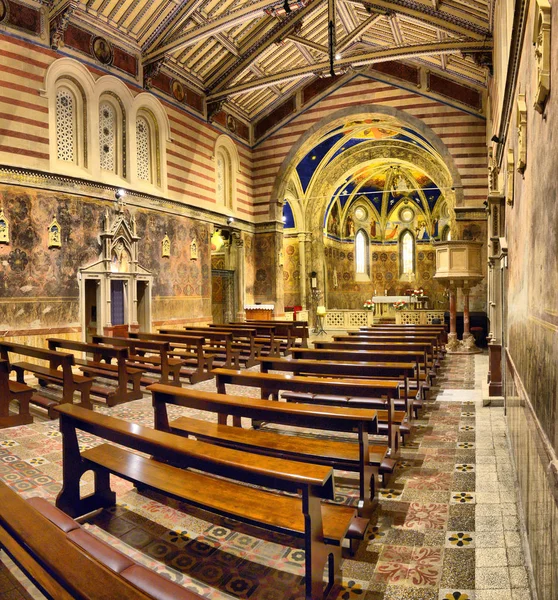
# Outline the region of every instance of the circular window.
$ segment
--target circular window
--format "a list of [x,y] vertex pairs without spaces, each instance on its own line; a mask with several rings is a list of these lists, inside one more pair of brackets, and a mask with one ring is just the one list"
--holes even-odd
[[406,208],[401,209],[399,213],[400,220],[407,223],[413,220],[413,219],[415,215],[414,211],[410,208],[408,207],[404,207]]
[[355,218],[358,220],[362,221],[366,219],[367,217],[367,212],[364,207],[360,206],[355,209],[354,214]]

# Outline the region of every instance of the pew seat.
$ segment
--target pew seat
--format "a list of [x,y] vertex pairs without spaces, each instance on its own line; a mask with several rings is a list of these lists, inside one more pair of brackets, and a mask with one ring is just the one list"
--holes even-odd
[[35,497],[25,500],[4,483],[0,483],[0,543],[3,549],[33,581],[46,597],[67,600],[78,598],[88,598],[92,600],[108,600],[112,598],[123,600],[198,600],[202,597],[136,562],[86,531],[83,527],[43,498]]
[[[249,429],[215,423],[189,417],[180,417],[169,423],[172,432],[184,435],[192,435],[199,439],[227,447],[298,460],[330,465],[337,469],[358,472],[360,467],[359,445],[354,441],[334,439],[309,438],[294,434],[293,435],[258,429]],[[396,461],[387,456],[388,450],[386,445],[369,445],[369,462],[383,479],[394,471]],[[375,496],[375,488],[370,491],[371,496]]]
[[[139,488],[152,489],[173,498],[214,513],[298,538],[303,542],[305,551],[305,600],[327,597],[334,586],[341,583],[341,546],[357,516],[355,508],[321,501],[334,499],[334,480],[332,467],[298,462],[220,447],[174,435],[69,405],[62,405],[57,408],[60,413],[60,428],[63,438],[63,486],[55,504],[69,515],[75,517],[115,503],[117,495],[110,489],[110,473],[134,483]],[[79,429],[108,441],[95,447],[80,452],[77,435]],[[90,469],[95,473],[95,489],[91,495],[82,498],[80,482],[82,474]],[[325,589],[323,579],[326,566],[328,579]]]

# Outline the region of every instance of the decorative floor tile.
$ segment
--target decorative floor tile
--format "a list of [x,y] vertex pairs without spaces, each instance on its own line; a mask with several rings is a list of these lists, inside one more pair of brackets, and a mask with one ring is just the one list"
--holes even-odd
[[399,500],[401,499],[402,494],[402,490],[390,489],[383,489],[385,490],[380,490],[378,493],[380,499]]
[[448,518],[448,506],[444,504],[427,504],[411,503],[403,526],[404,528],[421,530],[426,529],[444,529],[446,523]]
[[476,494],[473,492],[457,492],[453,491],[455,492],[451,492],[450,499],[450,504],[474,504],[476,501]]
[[15,447],[19,445],[19,443],[12,439],[8,439],[0,441],[0,445],[4,448],[10,448]]
[[463,473],[468,473],[475,472],[475,465],[470,463],[459,463],[455,465],[455,471]]
[[474,533],[463,532],[459,531],[452,532],[446,532],[446,537],[445,546],[449,548],[462,548],[464,547],[471,548],[475,547]]
[[466,450],[475,448],[475,443],[473,442],[459,442],[456,444],[456,448],[461,449],[466,449]]

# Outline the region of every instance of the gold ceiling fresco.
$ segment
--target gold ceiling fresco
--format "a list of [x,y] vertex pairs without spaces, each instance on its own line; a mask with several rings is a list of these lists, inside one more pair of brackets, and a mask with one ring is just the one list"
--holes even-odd
[[479,86],[486,85],[487,70],[492,44],[493,0],[280,0],[53,0],[50,11],[70,10],[69,19],[96,29],[138,51],[144,71],[162,69],[205,95],[209,105],[220,108],[224,102],[229,110],[247,120],[256,120],[299,88],[318,77],[361,70],[376,62],[401,59],[429,65]]

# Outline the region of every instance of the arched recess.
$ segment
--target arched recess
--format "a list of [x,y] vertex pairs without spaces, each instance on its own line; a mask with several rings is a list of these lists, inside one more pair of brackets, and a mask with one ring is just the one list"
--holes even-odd
[[152,95],[144,91],[134,98],[130,111],[130,123],[128,131],[130,132],[130,150],[131,156],[138,156],[138,147],[136,138],[138,121],[144,119],[149,125],[149,129],[153,173],[149,181],[139,178],[137,164],[131,167],[131,180],[133,185],[148,192],[166,192],[167,188],[166,153],[166,146],[171,138],[171,132],[169,119],[161,103]]
[[[306,225],[311,232],[314,240],[322,239],[324,216],[328,200],[332,198],[336,190],[345,179],[361,169],[365,165],[370,166],[379,165],[388,161],[393,164],[405,166],[412,165],[424,172],[435,184],[438,188],[447,190],[445,197],[452,199],[452,181],[449,173],[444,164],[417,148],[409,145],[391,141],[385,143],[365,144],[358,146],[352,153],[344,153],[333,159],[318,177],[314,177],[306,192],[307,200],[304,207]],[[314,244],[312,250],[312,270],[320,272],[319,266],[324,264],[325,260],[323,244]]]
[[461,179],[459,172],[452,156],[442,140],[421,120],[401,110],[387,106],[369,104],[341,109],[326,117],[311,127],[293,146],[285,158],[277,174],[272,192],[271,198],[279,199],[284,197],[285,190],[292,178],[296,176],[296,167],[305,154],[320,140],[324,133],[344,124],[348,119],[369,118],[373,116],[394,118],[416,131],[429,142],[440,156],[440,162],[446,166],[451,183],[449,187],[454,189],[452,208],[463,205],[463,193]]
[[[93,132],[90,117],[91,107],[94,97],[95,80],[89,71],[78,61],[68,58],[60,58],[50,65],[45,75],[44,89],[40,91],[42,96],[47,98],[49,113],[49,144],[50,166],[52,171],[78,177],[91,175],[93,166],[92,157],[94,153]],[[75,160],[65,160],[59,157],[57,138],[57,96],[60,88],[67,88],[75,99]]]
[[[130,116],[134,102],[134,98],[129,88],[119,79],[111,75],[104,75],[95,82],[94,95],[92,105],[97,108],[91,111],[91,123],[94,134],[95,143],[92,159],[93,164],[98,166],[99,170],[98,179],[114,185],[124,185],[130,182],[131,169],[130,160],[130,143],[133,136],[132,127]],[[99,119],[101,118],[99,107],[105,101],[111,102],[117,112],[119,123],[119,129],[118,133],[121,152],[116,170],[113,174],[102,168],[102,158],[100,154],[102,150],[99,138],[101,134]]]
[[[346,149],[343,140],[335,141],[317,162],[317,167],[301,188],[301,193],[297,198],[302,219],[296,224],[313,241],[305,247],[309,249],[306,254],[307,272],[315,271],[318,275],[318,286],[327,293],[327,281],[320,278],[326,263],[325,250],[323,242],[325,210],[346,180],[362,169],[388,163],[403,170],[415,167],[431,180],[434,186],[441,190],[451,218],[455,223],[455,207],[464,203],[461,178],[452,156],[440,138],[421,120],[395,108],[375,105],[366,105],[343,109],[330,115],[309,129],[294,145],[282,163],[275,181],[270,202],[270,219],[277,219],[281,216],[274,213],[289,189],[300,182],[298,167],[314,148],[318,147],[325,139],[346,131],[349,126],[374,128],[393,127],[401,138],[408,134],[418,143],[413,143],[408,139],[398,139],[396,135],[388,139],[372,138]],[[422,191],[418,191],[415,212],[428,214],[427,199]],[[358,199],[358,190],[351,190],[349,199],[345,205],[346,209]],[[349,211],[343,210],[341,224],[347,232]]]
[[[224,213],[232,216],[237,211],[237,174],[240,170],[240,162],[238,152],[236,145],[230,137],[222,133],[215,142],[213,158],[215,163],[216,199]],[[220,185],[222,189],[218,189]]]

